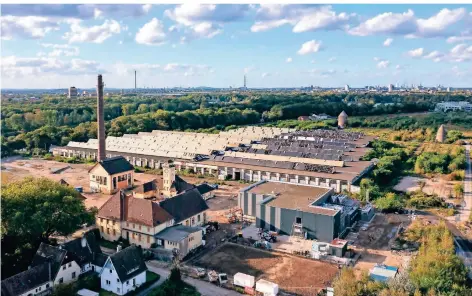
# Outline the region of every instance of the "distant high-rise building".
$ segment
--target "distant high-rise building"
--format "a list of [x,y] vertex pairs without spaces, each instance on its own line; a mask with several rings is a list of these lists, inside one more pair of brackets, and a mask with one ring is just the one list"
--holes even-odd
[[388,92],[393,92],[394,88],[394,85],[393,84],[389,84],[388,88]]
[[69,87],[68,94],[68,98],[71,99],[76,99],[78,95],[78,91],[76,87],[72,86],[73,87]]
[[451,92],[451,87],[447,87],[447,92]]
[[346,84],[344,88],[345,91],[348,92],[350,91],[350,89],[349,85]]
[[246,89],[247,89],[247,85],[246,84],[247,80],[246,79],[246,75],[244,75],[244,84],[243,88]]

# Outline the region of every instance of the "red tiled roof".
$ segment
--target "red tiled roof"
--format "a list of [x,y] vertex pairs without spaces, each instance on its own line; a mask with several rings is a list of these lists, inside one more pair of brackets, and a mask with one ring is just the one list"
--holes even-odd
[[99,217],[120,220],[122,216],[124,221],[140,224],[153,227],[167,221],[168,221],[174,218],[157,203],[150,200],[143,199],[125,195],[123,204],[124,208],[123,210],[120,200],[120,191],[118,193],[109,198],[109,200],[100,208],[97,216]]

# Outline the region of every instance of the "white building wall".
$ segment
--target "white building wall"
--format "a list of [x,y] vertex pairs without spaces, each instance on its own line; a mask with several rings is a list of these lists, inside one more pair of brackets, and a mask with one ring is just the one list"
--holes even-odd
[[54,281],[54,285],[56,285],[60,284],[60,280],[62,277],[63,281],[62,284],[66,284],[71,282],[76,281],[81,273],[81,269],[79,265],[74,261],[72,261],[61,266],[58,272]]
[[[137,288],[146,282],[146,271],[145,271],[141,273],[132,278],[127,281],[121,284],[124,292],[122,295],[123,295]],[[134,282],[134,286],[133,284]]]
[[105,290],[109,291],[118,295],[124,295],[123,290],[123,286],[119,278],[113,265],[110,260],[107,260],[107,261],[101,272],[100,276],[101,280],[101,288]]
[[25,296],[38,294],[45,291],[49,289],[53,286],[53,282],[52,281],[48,281],[41,285],[22,294],[17,295],[20,296]]

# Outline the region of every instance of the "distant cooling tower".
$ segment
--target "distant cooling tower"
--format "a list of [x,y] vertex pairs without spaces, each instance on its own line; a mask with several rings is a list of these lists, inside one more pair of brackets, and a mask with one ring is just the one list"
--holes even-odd
[[346,113],[344,112],[346,111],[343,111],[339,114],[338,119],[338,127],[341,128],[345,128],[346,124],[347,126],[347,121],[348,117]]
[[97,133],[98,137],[98,153],[97,160],[98,162],[102,161],[106,159],[105,133],[104,118],[104,100],[103,96],[104,84],[102,79],[102,75],[98,75],[97,92],[97,121],[98,129]]

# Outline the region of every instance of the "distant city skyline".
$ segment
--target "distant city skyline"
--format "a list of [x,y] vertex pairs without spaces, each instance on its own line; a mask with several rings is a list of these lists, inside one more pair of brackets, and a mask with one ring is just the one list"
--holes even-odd
[[134,71],[137,70],[137,86],[161,88],[206,86],[215,88],[242,87],[246,79],[247,88],[296,87],[307,86],[360,88],[369,85],[417,85],[453,87],[470,87],[472,74],[472,5],[239,5],[199,5],[195,4],[173,5],[2,5],[1,25],[2,41],[1,71],[3,88],[35,88],[39,89],[76,87],[82,90],[95,87],[97,74],[102,74],[107,88],[134,89]]

